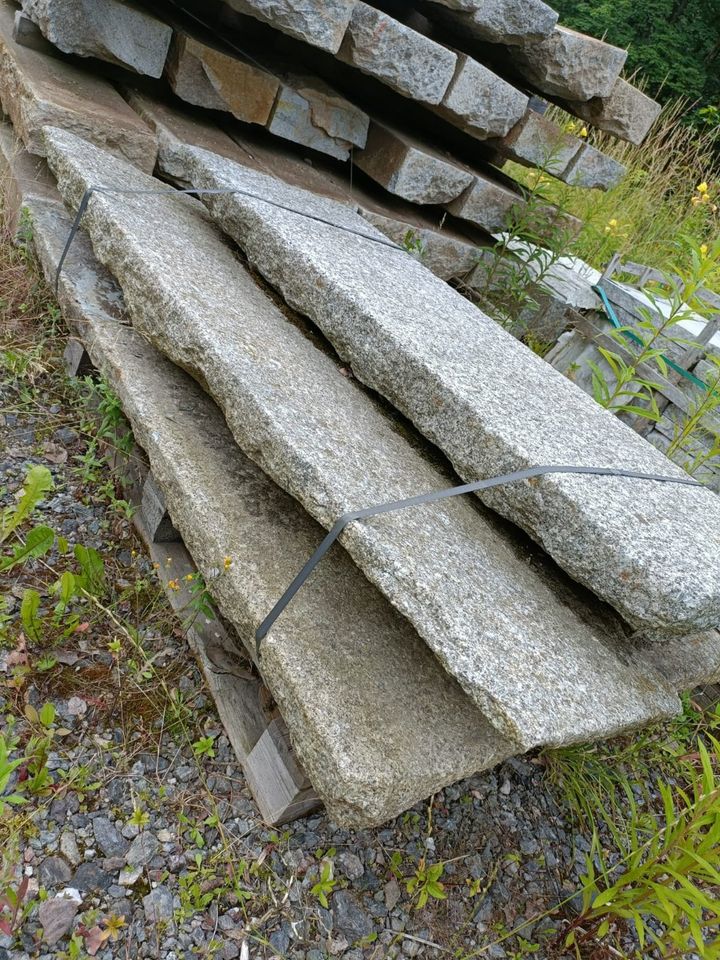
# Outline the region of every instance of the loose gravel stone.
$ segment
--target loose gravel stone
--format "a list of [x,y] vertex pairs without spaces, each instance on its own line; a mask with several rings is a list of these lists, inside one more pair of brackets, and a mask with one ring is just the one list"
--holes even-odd
[[66,884],[70,881],[72,874],[71,868],[65,860],[57,856],[47,857],[40,865],[39,872],[40,883],[47,887],[51,888]]
[[129,844],[127,840],[123,838],[115,827],[107,817],[103,816],[98,816],[93,819],[93,830],[96,842],[106,857],[124,857],[128,850]]
[[58,897],[42,902],[38,909],[38,917],[43,928],[43,941],[51,947],[68,933],[79,910],[79,903],[75,900],[62,897]]
[[135,868],[144,866],[148,864],[160,849],[160,845],[156,837],[151,833],[147,832],[143,832],[132,842],[126,854],[126,862],[129,867]]

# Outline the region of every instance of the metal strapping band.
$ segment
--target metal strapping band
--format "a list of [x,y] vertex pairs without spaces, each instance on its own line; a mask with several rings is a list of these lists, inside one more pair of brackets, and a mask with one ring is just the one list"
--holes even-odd
[[382,504],[347,513],[340,517],[256,631],[256,652],[259,656],[261,643],[275,622],[349,523],[354,521],[446,499],[550,474],[569,474],[617,477],[703,487],[699,482],[688,478],[657,475],[613,468],[550,465],[528,468],[499,476],[409,498]]

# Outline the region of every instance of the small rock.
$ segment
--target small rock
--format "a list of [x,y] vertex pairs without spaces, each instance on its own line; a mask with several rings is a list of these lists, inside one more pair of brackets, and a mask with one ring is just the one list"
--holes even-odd
[[363,864],[358,856],[350,852],[344,851],[338,855],[336,859],[337,865],[347,878],[351,880],[356,880],[363,876],[365,869]]
[[274,931],[269,937],[269,941],[274,951],[282,957],[287,953],[290,944],[291,930],[289,924],[284,923],[279,929]]
[[129,840],[136,838],[140,832],[140,828],[136,824],[132,823],[128,823],[123,827],[121,832],[123,837]]
[[350,945],[371,933],[373,929],[372,920],[361,906],[357,898],[348,891],[339,891],[334,894],[332,902],[332,909],[334,928],[348,940]]
[[92,822],[95,839],[98,846],[106,857],[124,857],[128,850],[129,844],[120,834],[108,818],[103,816],[95,818]]
[[78,697],[72,697],[68,700],[67,707],[67,712],[69,716],[83,717],[87,711],[88,707],[87,702]]
[[42,902],[38,909],[38,917],[43,928],[43,939],[50,947],[56,943],[69,932],[79,908],[79,904],[73,899],[57,897]]
[[39,871],[39,878],[42,885],[49,888],[66,884],[70,881],[72,874],[70,867],[65,860],[60,857],[52,856],[47,858],[40,864]]
[[163,829],[157,832],[157,838],[161,843],[165,843],[172,842],[174,838],[170,830]]
[[385,904],[388,910],[393,910],[399,901],[401,896],[401,889],[396,879],[394,877],[386,883],[384,888]]
[[61,854],[73,865],[77,866],[81,861],[81,856],[74,836],[70,833],[66,833],[61,834],[59,845]]
[[127,867],[121,871],[117,881],[119,886],[133,886],[142,874],[142,867]]
[[171,925],[174,930],[173,915],[174,915],[173,906],[173,898],[172,894],[168,888],[164,886],[158,886],[143,898],[143,905],[146,917],[148,922],[157,924],[162,922],[168,929]]
[[506,778],[500,788],[500,793],[507,797],[511,793],[512,789],[512,785],[509,779]]
[[160,847],[159,841],[152,833],[144,832],[137,837],[131,844],[126,855],[126,862],[129,867],[141,867],[146,865],[156,854]]
[[82,891],[102,891],[107,890],[112,883],[112,879],[110,875],[100,868],[96,862],[89,861],[82,864],[78,867],[73,877],[73,882],[76,888]]

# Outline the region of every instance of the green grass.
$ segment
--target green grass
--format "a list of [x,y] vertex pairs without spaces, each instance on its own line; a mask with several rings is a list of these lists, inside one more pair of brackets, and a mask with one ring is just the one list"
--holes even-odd
[[[549,176],[511,162],[503,169],[521,183],[536,188],[547,198],[582,220],[585,226],[569,250],[597,268],[602,268],[616,252],[629,259],[663,270],[671,268],[679,239],[687,238],[699,244],[712,242],[720,232],[720,174],[712,133],[700,134],[682,121],[688,105],[678,101],[666,106],[644,144],[638,147],[589,128],[588,142],[626,166],[628,172],[622,182],[607,192],[571,187]],[[583,132],[582,124],[554,106],[548,114],[555,122],[578,135]],[[720,290],[719,272],[709,282],[713,289]],[[707,191],[697,191],[701,183],[707,185]]]

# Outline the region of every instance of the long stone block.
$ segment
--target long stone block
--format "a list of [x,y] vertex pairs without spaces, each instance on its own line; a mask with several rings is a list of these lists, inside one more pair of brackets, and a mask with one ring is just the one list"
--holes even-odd
[[273,134],[314,149],[341,160],[347,160],[353,147],[365,147],[370,121],[367,114],[350,103],[318,79],[289,75],[286,83],[282,83],[267,129]]
[[528,107],[529,98],[483,65],[463,53],[458,53],[455,75],[440,105],[434,108],[435,112],[479,139],[504,136],[524,115]]
[[23,12],[36,23],[47,40],[66,53],[84,57],[92,57],[118,65],[137,73],[159,78],[162,74],[172,35],[171,28],[142,7],[115,0],[23,0]]
[[168,60],[167,77],[175,94],[188,103],[208,109],[228,111],[244,122],[264,124],[268,121],[280,86],[278,79],[255,65],[241,59],[229,56],[182,33],[176,33]]
[[637,145],[643,142],[661,111],[661,105],[622,78],[618,78],[610,94],[604,98],[596,97],[585,102],[579,101],[567,101],[563,104],[572,113],[596,127]]
[[264,124],[268,121],[281,84],[274,75],[245,60],[225,53],[189,37],[183,37],[181,41],[184,54],[198,60],[208,80],[224,104],[224,108],[242,121]]
[[365,148],[354,155],[354,161],[360,169],[390,192],[412,202],[422,204],[443,204],[459,196],[475,179],[472,172],[415,140],[386,125],[373,120]]
[[[83,221],[98,257],[115,271],[137,330],[201,381],[220,404],[234,436],[244,452],[327,528],[347,510],[444,486],[453,479],[423,452],[419,437],[412,438],[367,395],[264,294],[196,203],[180,196],[155,196],[151,217],[147,200],[104,193],[93,195]],[[544,555],[499,522],[474,499],[459,499],[349,525],[341,542],[364,573],[415,626],[443,664],[498,729],[519,747],[599,736],[674,712],[678,706],[669,683],[635,656],[621,621],[556,571]],[[66,201],[74,207],[89,184],[99,181],[130,187],[149,186],[155,182],[69,133],[47,129],[48,157]],[[299,232],[307,245],[307,275],[316,302],[330,305],[312,262],[321,236],[337,245],[339,265],[346,264],[342,232],[287,212],[293,235]],[[293,602],[336,637],[326,644],[347,657],[349,648],[339,641],[332,611],[316,603],[312,582]],[[300,197],[307,212],[354,224],[376,239],[371,227],[351,211],[315,195]],[[367,240],[358,251],[377,273],[380,255],[415,275],[433,276],[406,255]],[[268,199],[298,201],[297,192],[270,178],[244,170],[241,187]],[[252,553],[278,597],[288,575],[277,554],[286,548],[269,546]],[[322,662],[295,643],[297,676],[323,676]],[[214,157],[187,147],[190,156],[209,173]],[[353,313],[348,319],[358,335],[372,330]],[[165,490],[173,521],[185,536],[182,519]],[[404,299],[408,284],[393,277],[395,299]],[[215,516],[195,499],[191,509],[203,512],[203,527]],[[356,700],[370,702],[364,684],[356,679]],[[386,291],[389,273],[385,264],[375,280]],[[476,310],[475,340],[483,341],[482,316]],[[193,475],[193,490],[204,489],[206,479]],[[236,526],[217,516],[225,536]],[[352,275],[367,275],[362,263],[353,262]],[[283,522],[283,542],[291,543],[291,528]],[[458,294],[451,320],[466,304]],[[287,300],[299,305],[305,294],[299,290]],[[435,331],[425,338],[445,350]],[[391,367],[400,354],[385,352]],[[300,550],[289,565],[301,566]],[[336,593],[338,608],[348,599]],[[262,210],[276,209],[257,199]],[[422,310],[434,314],[429,300]],[[172,461],[182,461],[179,447]],[[327,682],[327,696],[337,698]]]
[[263,125],[273,134],[343,160],[348,159],[352,148],[365,146],[370,117],[318,78],[289,74],[280,65],[264,56],[252,63],[214,48],[182,34],[176,34],[168,62],[168,78],[174,92],[182,99],[194,105],[228,112],[241,121]]
[[576,101],[587,101],[596,97],[604,98],[610,96],[626,60],[628,51],[561,26],[557,26],[549,36],[540,42],[513,51],[513,66],[520,71],[526,79],[544,93]]
[[608,190],[618,185],[625,175],[627,171],[626,167],[611,157],[603,153],[589,144],[584,144],[569,165],[563,176],[563,180],[572,186]]
[[491,234],[501,232],[508,228],[514,211],[521,209],[525,202],[521,193],[500,182],[487,177],[475,176],[472,182],[459,197],[446,204],[446,209],[455,216],[471,223]]
[[446,280],[467,276],[482,254],[477,243],[446,221],[443,214],[433,216],[411,203],[367,190],[355,180],[352,188],[337,170],[315,158],[313,164],[306,163],[300,154],[292,152],[277,141],[251,128],[233,129],[233,139],[213,124],[183,113],[136,90],[126,89],[125,96],[130,104],[154,130],[158,139],[158,165],[161,172],[174,181],[188,186],[189,176],[182,147],[186,144],[195,145],[323,196],[328,196],[351,207],[392,240],[414,252],[429,269]]
[[565,132],[550,120],[533,110],[528,110],[525,115],[510,131],[503,139],[493,143],[502,155],[526,166],[538,167],[558,179],[563,180],[570,165],[584,146],[579,139]]
[[240,13],[252,16],[276,29],[308,44],[336,54],[345,35],[357,0],[225,0],[228,6]]
[[4,110],[12,120],[16,133],[31,153],[44,155],[44,144],[41,132],[42,126],[49,123],[59,127],[71,129],[116,155],[123,156],[143,170],[150,172],[154,168],[157,146],[153,134],[109,83],[74,65],[17,44],[12,40],[15,10],[12,4],[3,0],[0,4],[0,99]]
[[[512,750],[442,668],[410,626],[356,570],[344,551],[335,551],[314,577],[306,601],[289,611],[266,641],[262,661],[263,675],[284,716],[297,754],[336,822],[362,828],[385,821],[448,783],[501,761]],[[106,294],[114,286],[114,298],[122,300],[118,286],[94,258],[87,235],[78,235],[60,279],[60,303],[69,322],[79,328],[94,361],[119,396],[135,436],[147,454],[171,512],[222,611],[252,651],[254,631],[280,591],[324,533],[299,505],[241,453],[215,404],[189,376],[168,361],[133,329],[117,325],[117,313],[108,313]],[[30,204],[35,242],[46,276],[51,281],[71,223],[57,199],[54,204]],[[212,572],[229,555],[233,566],[218,579]]]
[[553,31],[558,19],[558,13],[542,0],[427,0],[422,7],[429,17],[436,20],[452,33],[461,38],[484,42],[524,46],[543,40]]
[[[460,475],[469,481],[539,464],[566,464],[623,468],[681,478],[687,476],[632,431],[422,266],[367,240],[319,224],[308,237],[295,216],[235,194],[204,200],[262,273],[296,307],[312,318],[363,382],[387,398],[447,453]],[[550,475],[532,482],[505,485],[482,496],[485,502],[526,529],[570,575],[616,607],[635,628],[655,636],[688,635],[720,623],[720,567],[714,560],[720,532],[720,501],[706,489],[617,478]],[[197,187],[248,188],[294,207],[317,209],[318,198],[285,187],[200,151],[188,148]],[[323,209],[334,222],[356,229],[360,221],[347,210],[326,200]]]
[[387,14],[359,0],[355,6],[345,38],[337,56],[341,60],[374,77],[403,95],[419,102],[434,105],[441,103],[455,74],[456,56],[452,51],[396,20]]

